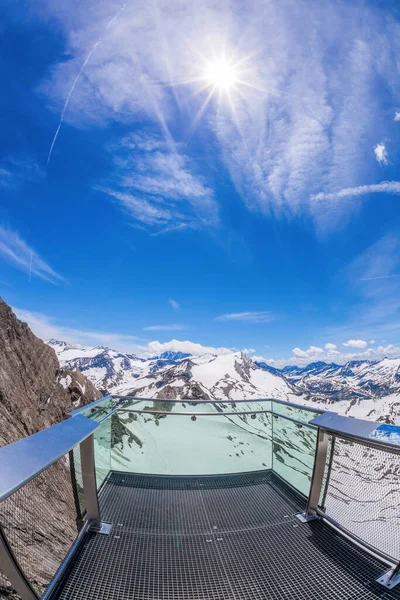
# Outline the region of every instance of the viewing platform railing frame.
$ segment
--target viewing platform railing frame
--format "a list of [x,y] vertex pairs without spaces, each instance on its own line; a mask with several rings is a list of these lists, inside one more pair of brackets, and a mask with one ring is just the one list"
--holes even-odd
[[[258,415],[271,414],[272,424],[275,419],[284,419],[299,428],[308,428],[317,432],[313,467],[306,511],[297,517],[304,523],[317,519],[323,519],[368,552],[377,556],[391,568],[376,580],[387,589],[391,589],[400,582],[400,557],[388,555],[385,551],[373,545],[346,527],[345,521],[331,516],[325,506],[325,502],[335,459],[335,446],[338,440],[387,453],[393,457],[400,457],[400,446],[378,438],[369,437],[380,424],[341,416],[336,413],[274,399],[223,401],[197,400],[164,400],[110,395],[96,402],[73,411],[70,419],[0,449],[0,505],[61,459],[65,459],[74,448],[79,448],[85,515],[81,529],[42,595],[29,578],[14,551],[6,532],[7,523],[0,523],[0,569],[22,600],[50,599],[88,530],[108,534],[112,525],[102,522],[99,506],[94,435],[104,423],[118,413],[122,415],[127,413],[174,417],[179,415],[191,418]],[[145,402],[156,403],[186,404],[185,411],[175,411],[135,408],[135,405]],[[308,422],[275,411],[275,405],[313,413],[314,417]],[[270,407],[265,410],[228,410],[227,406],[235,407],[243,403],[248,404],[270,402]],[[191,410],[202,404],[219,407],[217,412]],[[270,438],[274,441],[273,424]],[[91,412],[98,420],[88,417]]]

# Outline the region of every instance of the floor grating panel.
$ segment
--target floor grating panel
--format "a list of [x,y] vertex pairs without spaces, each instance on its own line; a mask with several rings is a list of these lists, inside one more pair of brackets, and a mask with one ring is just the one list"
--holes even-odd
[[117,473],[112,473],[101,493],[102,520],[114,523],[110,536],[88,534],[72,567],[56,596],[60,600],[227,600],[372,600],[377,598],[400,600],[400,592],[388,593],[373,581],[387,569],[319,520],[303,525],[293,516],[305,508],[303,499],[268,471],[251,474],[201,478],[155,477]]

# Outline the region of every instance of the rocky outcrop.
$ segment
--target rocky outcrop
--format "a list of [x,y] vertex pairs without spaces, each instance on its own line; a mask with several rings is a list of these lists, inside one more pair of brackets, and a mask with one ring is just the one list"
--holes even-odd
[[[81,405],[87,404],[101,397],[101,393],[77,370],[61,370],[55,351],[34,335],[26,324],[18,320],[8,305],[0,299],[0,446],[6,445],[65,419],[68,412]],[[0,504],[0,522],[20,564],[40,596],[65,556],[77,533],[77,513],[70,472],[68,454]],[[18,598],[0,572],[0,598]]]
[[66,418],[69,411],[77,407],[91,402],[101,397],[101,393],[78,371],[61,370],[55,351],[32,333],[27,324],[18,320],[8,305],[0,297],[0,446],[10,443],[56,423]]

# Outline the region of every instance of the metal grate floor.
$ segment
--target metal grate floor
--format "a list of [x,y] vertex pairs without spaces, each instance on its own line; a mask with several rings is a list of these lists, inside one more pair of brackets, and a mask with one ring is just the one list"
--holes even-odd
[[111,535],[88,534],[61,588],[54,598],[61,600],[231,600],[345,600],[400,599],[400,592],[388,592],[373,581],[388,569],[319,520],[303,525],[293,516],[305,509],[304,501],[269,471],[251,474],[200,478],[156,477],[118,473],[112,473],[102,490],[101,501],[103,520],[113,524]]

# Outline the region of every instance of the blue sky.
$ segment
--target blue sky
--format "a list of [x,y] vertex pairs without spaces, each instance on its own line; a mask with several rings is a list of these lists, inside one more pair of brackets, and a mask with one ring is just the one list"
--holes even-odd
[[144,354],[170,349],[225,352],[242,348],[278,364],[400,356],[400,154],[400,90],[399,86],[400,12],[395,3],[273,1],[235,2],[102,2],[69,0],[60,3],[37,1],[3,5],[0,29],[1,43],[0,235],[0,294],[41,337],[56,337],[87,345],[103,344]]

